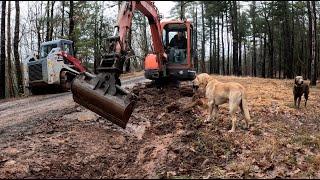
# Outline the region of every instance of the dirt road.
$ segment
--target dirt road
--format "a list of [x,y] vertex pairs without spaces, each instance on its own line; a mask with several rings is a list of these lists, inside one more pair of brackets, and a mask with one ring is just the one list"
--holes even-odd
[[[40,115],[47,113],[48,111],[61,110],[77,106],[73,100],[71,92],[67,92],[65,93],[55,94],[39,95],[17,100],[5,102],[0,104],[0,128],[3,128],[17,124],[27,120],[31,117]],[[122,79],[122,86],[126,88],[131,88],[138,83],[148,82],[149,80],[145,79],[143,75],[138,77]]]
[[[122,129],[88,110],[74,103],[70,93],[38,96],[0,104],[0,178],[216,178],[320,178],[320,103],[320,87],[312,87],[307,108],[296,109],[292,107],[292,82],[288,80],[260,79],[262,78],[214,76],[224,82],[235,81],[244,85],[248,92],[248,103],[252,119],[250,129],[244,129],[241,114],[236,114],[240,121],[234,134],[227,133],[231,126],[231,122],[228,115],[228,106],[224,105],[219,108],[219,115],[216,120],[208,123],[203,122],[207,115],[205,107],[199,105],[192,108],[186,108],[194,102],[194,98],[187,94],[182,93],[181,89],[170,87],[160,90],[156,88],[143,85],[135,86],[132,90],[138,97],[136,107],[130,119],[126,129]],[[132,81],[122,82],[126,86],[132,86],[132,82],[138,83],[144,80],[138,77]]]

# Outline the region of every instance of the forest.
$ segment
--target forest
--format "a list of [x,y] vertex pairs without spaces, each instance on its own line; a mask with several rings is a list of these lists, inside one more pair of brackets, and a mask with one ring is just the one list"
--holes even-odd
[[[319,3],[315,1],[175,1],[175,6],[171,8],[171,18],[187,18],[193,22],[194,66],[197,72],[206,72],[213,74],[260,77],[268,78],[291,79],[298,75],[302,75],[306,79],[311,80],[311,85],[315,85],[319,74],[319,39],[317,35],[319,11]],[[27,55],[39,50],[40,43],[60,38],[73,40],[75,46],[75,54],[89,68],[93,66],[93,61],[100,57],[101,44],[104,38],[112,34],[118,11],[122,1],[95,2],[87,1],[2,1],[1,16],[1,23],[0,98],[14,97],[23,95],[23,83],[22,64]],[[136,60],[131,62],[132,66],[131,71],[138,71],[142,69],[144,57],[151,51],[150,33],[147,18],[137,11],[134,16],[128,39],[135,52]]]

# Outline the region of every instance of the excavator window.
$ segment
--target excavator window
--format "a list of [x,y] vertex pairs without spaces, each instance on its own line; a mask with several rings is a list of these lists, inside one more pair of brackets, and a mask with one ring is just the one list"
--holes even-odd
[[164,41],[166,49],[166,53],[169,55],[168,59],[169,63],[176,64],[186,64],[187,62],[187,56],[186,58],[187,52],[187,42],[189,37],[187,35],[187,29],[185,24],[167,24],[164,28],[163,33],[164,37]]

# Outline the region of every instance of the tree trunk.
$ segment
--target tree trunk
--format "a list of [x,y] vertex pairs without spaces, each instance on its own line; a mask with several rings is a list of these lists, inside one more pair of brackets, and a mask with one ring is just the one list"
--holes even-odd
[[40,10],[40,14],[39,19],[40,17],[39,21],[41,22],[41,26],[40,27],[42,32],[41,35],[41,42],[47,41],[46,40],[46,38],[45,38],[47,34],[44,32],[48,32],[46,31],[45,30],[46,26],[45,26],[44,22],[45,23],[43,19],[45,15],[42,14],[43,11],[42,10],[43,7],[41,6],[43,5],[45,1],[42,1],[40,7],[41,7]]
[[5,97],[5,62],[6,55],[5,54],[5,29],[6,25],[5,24],[6,6],[6,1],[2,1],[1,20],[1,42],[0,59],[0,99],[4,99]]
[[244,48],[244,73],[243,73],[246,77],[247,73],[247,64],[246,51],[246,47],[245,40],[243,44]]
[[8,1],[8,5],[7,20],[7,65],[8,89],[9,97],[14,97],[15,95],[14,88],[13,74],[12,68],[11,53],[11,1]]
[[312,38],[313,40],[312,35],[312,16],[310,4],[310,1],[307,1],[308,17],[308,24],[309,28],[308,35],[309,48],[308,46],[309,52],[309,57],[308,68],[307,73],[308,71],[308,77],[306,78],[311,79],[311,70],[312,66],[311,68],[312,60]]
[[52,1],[51,4],[52,2],[51,6],[50,21],[51,22],[50,25],[50,37],[49,35],[50,42],[53,38],[53,28],[54,24],[53,17],[54,9],[54,5],[56,1]]
[[252,74],[255,78],[257,76],[257,72],[256,70],[257,64],[257,60],[256,55],[257,57],[256,50],[256,39],[255,39],[256,37],[254,32],[253,39],[253,51],[252,66]]
[[231,17],[232,17],[232,27],[233,33],[232,31],[233,41],[233,74],[238,76],[239,75],[238,58],[238,31],[237,14],[237,6],[236,1],[232,1]]
[[212,51],[212,17],[210,17],[209,20],[209,45],[210,43],[209,50],[209,73],[212,74],[213,72],[212,68],[213,66]]
[[292,13],[291,11],[292,21],[291,19],[292,23],[291,34],[290,54],[290,66],[292,70],[290,76],[291,74],[291,79],[294,78],[295,69],[296,65],[295,67],[294,49],[294,16],[293,3],[292,1],[291,9]]
[[15,1],[16,14],[15,21],[15,26],[14,37],[13,48],[15,64],[17,80],[18,87],[18,91],[20,95],[24,93],[22,77],[21,65],[19,55],[18,49],[19,45],[19,33],[20,15],[20,10],[19,1]]
[[128,33],[127,40],[129,49],[132,49],[132,30],[133,26],[132,25],[132,21],[134,21],[134,19],[133,17],[131,22],[130,20],[130,27],[132,28],[129,28]]
[[256,3],[257,2],[253,1],[253,13],[252,20],[253,30],[252,28],[253,34],[253,51],[252,68],[252,74],[255,78],[257,75],[257,70],[256,72],[257,65],[257,61],[256,44],[256,25],[255,21],[256,22],[255,18],[256,12],[255,14]]
[[[101,62],[101,48],[103,39],[103,35],[102,35],[104,26],[103,23],[104,25],[103,11],[100,11],[100,19],[98,25],[98,39],[97,43],[98,47],[98,53],[97,51],[98,57],[97,55],[98,62]],[[99,8],[104,4],[102,2],[102,4]]]
[[201,65],[201,72],[204,72],[202,73],[206,72],[205,65],[205,30],[204,15],[204,2],[200,3],[203,5],[201,5],[202,15],[202,50]]
[[50,11],[50,1],[47,1],[46,12],[47,16],[46,14],[46,29],[47,27],[46,36],[46,41],[50,41],[50,18],[49,20],[50,14],[49,15]]
[[[300,37],[301,38],[300,41],[301,43],[300,46],[301,44],[300,51],[301,49],[299,58],[300,59],[298,71],[299,76],[300,75],[302,75],[302,68],[301,61],[305,59],[304,52],[304,30],[302,34],[302,32],[299,33],[301,34]],[[304,76],[305,78],[307,77],[305,76]]]
[[143,47],[144,57],[146,57],[148,53],[148,47],[147,36],[147,32],[146,25],[147,27],[146,23],[146,19],[143,15],[142,19],[143,17],[143,22],[142,26],[143,30],[142,28],[143,38],[144,45]]
[[317,77],[317,64],[316,59],[317,55],[316,52],[317,54],[316,48],[317,50],[317,42],[316,25],[317,25],[316,20],[316,10],[315,3],[316,2],[312,1],[312,12],[313,14],[312,19],[313,23],[311,23],[312,25],[312,53],[311,70],[311,85],[314,86],[316,85]]
[[213,21],[213,58],[212,69],[215,74],[217,74],[217,58],[218,60],[217,55],[217,43],[216,32],[216,28],[217,22],[216,24],[216,19],[214,16]]
[[[268,77],[271,78],[273,77],[273,54],[274,50],[273,43],[273,26],[272,24],[272,28],[269,21],[266,15],[265,14],[265,18],[268,28],[268,40],[269,38],[268,47],[269,56],[268,73]],[[271,21],[273,21],[272,19]]]
[[97,6],[97,2],[95,2],[95,16],[93,22],[94,20],[94,38],[95,36],[94,43],[94,72],[95,74],[99,73],[97,72],[98,64],[96,63],[101,62],[98,59],[98,43],[97,45],[98,41],[98,25],[97,18],[98,20],[97,16],[98,12],[97,11],[98,7]]
[[[282,53],[283,55],[282,50],[283,50],[282,45],[283,47],[282,43],[282,39],[280,38],[279,41],[279,74],[278,78],[281,79],[281,70],[282,66],[281,68],[282,58]],[[282,32],[284,31],[280,31],[280,36],[280,37],[284,35],[282,34],[284,33],[281,33]],[[283,22],[281,25],[282,30],[284,27],[283,26]]]
[[185,12],[184,4],[185,2],[184,1],[180,1],[180,19],[184,19],[185,15],[184,16]]
[[266,33],[264,33],[264,39],[263,37],[264,41],[264,44],[263,42],[264,46],[263,51],[264,49],[263,56],[262,71],[262,73],[263,78],[266,78],[266,69],[265,71],[266,67],[266,52],[267,46]]
[[285,9],[284,20],[284,42],[287,42],[285,43],[284,44],[284,49],[286,49],[286,51],[284,51],[284,61],[286,65],[286,78],[292,79],[293,77],[292,57],[291,46],[292,46],[290,34],[291,34],[291,32],[289,28],[290,24],[289,23],[288,3],[288,1],[284,1]]
[[74,53],[75,56],[76,54],[77,49],[76,46],[76,41],[74,31],[75,22],[74,21],[74,2],[72,1],[70,1],[70,5],[69,20],[69,39],[73,41]]
[[199,65],[198,60],[198,43],[197,45],[198,41],[198,33],[197,26],[198,28],[197,14],[198,6],[196,6],[195,19],[195,32],[194,34],[195,40],[194,44],[195,42],[194,48],[195,46],[195,54],[194,61],[194,65],[196,72],[199,72],[198,63]]
[[224,25],[223,17],[224,17],[223,13],[222,12],[222,17],[221,18],[222,22],[221,29],[222,43],[222,74],[225,75],[225,59],[224,44],[224,40],[223,31],[224,27],[223,29]]
[[[38,18],[39,15],[38,8],[36,8],[36,17],[35,21],[36,23],[37,39],[37,47],[38,45],[37,49],[40,50],[41,38],[41,24],[39,19]],[[42,1],[40,4],[41,8],[42,6]],[[42,8],[41,9],[42,11]],[[40,12],[41,14],[41,11]]]
[[227,10],[226,12],[226,16],[227,30],[227,75],[230,75],[230,47],[229,32],[229,26],[227,18]]
[[302,53],[303,61],[305,65],[303,69],[304,77],[305,78],[307,78],[308,63],[308,59],[307,57],[308,53],[307,48],[307,43],[305,33],[306,29],[305,28],[305,17],[302,17],[302,25],[303,29],[302,38]]
[[61,38],[63,38],[64,34],[64,17],[65,19],[64,15],[65,1],[61,1],[62,3],[62,14],[61,25],[62,23],[61,28]]
[[242,75],[242,48],[241,50],[242,44],[240,43],[242,43],[240,39],[239,41],[239,46],[238,44],[239,50],[238,49],[239,55],[238,59],[239,63],[239,75]]
[[219,26],[220,28],[219,21],[219,16],[217,16],[217,26],[218,24],[217,29],[218,27],[217,31],[218,35],[217,33],[217,74],[220,74],[220,35]]

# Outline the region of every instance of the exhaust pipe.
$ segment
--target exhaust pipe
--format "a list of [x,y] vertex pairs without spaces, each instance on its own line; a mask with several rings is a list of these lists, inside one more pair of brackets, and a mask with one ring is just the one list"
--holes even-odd
[[74,101],[92,111],[123,128],[126,128],[127,123],[133,111],[135,102],[134,97],[131,93],[117,85],[116,84],[115,73],[107,72],[109,73],[100,73],[96,76],[86,72],[85,72],[75,77],[71,85],[71,93],[72,91]]

